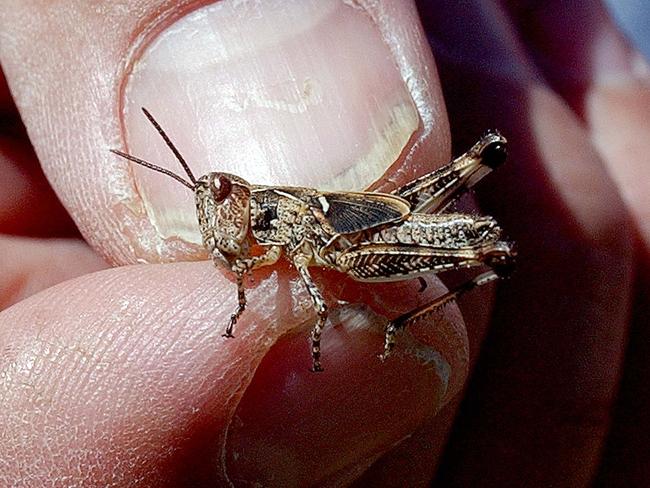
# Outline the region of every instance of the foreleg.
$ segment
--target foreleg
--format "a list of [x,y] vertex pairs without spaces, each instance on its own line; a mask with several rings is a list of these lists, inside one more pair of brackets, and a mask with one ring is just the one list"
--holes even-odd
[[273,246],[267,249],[265,253],[259,256],[254,256],[243,258],[236,258],[233,262],[231,266],[232,271],[236,274],[236,278],[238,302],[238,306],[235,312],[231,316],[225,331],[221,336],[230,338],[234,337],[232,333],[234,327],[239,318],[245,310],[247,302],[245,293],[244,282],[244,277],[246,273],[257,268],[273,264],[278,260],[281,254],[281,248],[278,246]]
[[235,312],[231,316],[228,324],[225,331],[222,335],[223,337],[232,338],[235,336],[232,333],[234,327],[237,321],[241,315],[244,311],[247,303],[243,281],[244,276],[243,273],[237,273],[236,277],[237,289],[238,302],[238,306]]

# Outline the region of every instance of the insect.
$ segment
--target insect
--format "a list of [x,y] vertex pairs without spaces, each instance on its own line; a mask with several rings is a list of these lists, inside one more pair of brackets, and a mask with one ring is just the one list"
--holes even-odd
[[489,131],[467,152],[444,166],[389,193],[365,192],[327,192],[309,188],[254,185],[235,175],[221,172],[211,172],[197,179],[183,157],[153,116],[143,107],[143,112],[181,164],[190,181],[173,172],[118,150],[111,151],[118,156],[171,177],[194,192],[199,226],[204,246],[216,265],[231,270],[236,276],[238,305],[222,335],[233,338],[233,328],[247,306],[243,276],[257,268],[273,265],[283,255],[294,264],[312,300],[318,318],[311,331],[312,371],[321,371],[321,334],[328,315],[326,303],[309,270],[312,265],[334,269],[360,281],[397,281],[446,270],[485,265],[490,269],[443,295],[429,304],[399,317],[387,325],[382,359],[388,357],[394,348],[396,332],[412,321],[452,300],[471,289],[507,275],[512,267],[514,252],[511,244],[500,239],[501,230],[492,217],[446,212],[450,205],[506,159],[506,139],[495,131]]

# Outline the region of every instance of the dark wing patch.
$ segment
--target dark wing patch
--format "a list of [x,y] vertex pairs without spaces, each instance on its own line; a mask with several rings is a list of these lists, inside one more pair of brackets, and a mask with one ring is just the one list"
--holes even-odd
[[337,233],[346,234],[358,232],[392,222],[403,220],[410,212],[409,204],[401,198],[385,194],[342,192],[324,192],[312,199],[312,205],[322,211],[322,215],[329,224]]

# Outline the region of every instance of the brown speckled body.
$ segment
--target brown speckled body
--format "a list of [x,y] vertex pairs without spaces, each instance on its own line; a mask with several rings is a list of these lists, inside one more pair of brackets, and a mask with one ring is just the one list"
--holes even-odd
[[[486,264],[496,267],[510,262],[512,255],[510,244],[500,241],[501,230],[491,217],[441,212],[492,168],[483,161],[484,148],[498,144],[505,145],[505,140],[497,133],[489,133],[467,153],[436,171],[398,189],[393,194],[341,192],[324,192],[307,188],[251,185],[239,177],[223,173],[211,173],[199,179],[195,190],[199,223],[205,246],[217,264],[226,266],[237,274],[240,304],[225,333],[230,336],[235,322],[244,309],[243,274],[256,268],[273,264],[284,254],[296,267],[311,296],[319,319],[312,332],[312,351],[314,370],[320,371],[320,336],[327,317],[326,303],[307,269],[312,265],[333,268],[361,281],[388,281],[401,280],[427,273]],[[387,335],[385,357],[392,350],[393,339]],[[254,247],[263,251],[253,254]]]

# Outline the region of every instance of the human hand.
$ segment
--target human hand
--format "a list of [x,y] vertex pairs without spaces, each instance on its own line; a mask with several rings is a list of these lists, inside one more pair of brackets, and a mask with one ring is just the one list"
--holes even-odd
[[[314,30],[299,42],[314,57],[305,59],[294,41],[275,54],[254,42],[244,58],[218,57],[216,70],[208,62],[225,39],[210,39],[205,24],[194,32],[202,42],[182,45],[183,30],[154,52],[130,53],[139,35],[160,18],[171,19],[168,7],[179,2],[129,1],[125,5],[79,2],[54,11],[30,2],[6,5],[2,14],[2,62],[30,136],[50,180],[91,245],[119,268],[89,275],[104,264],[85,246],[67,241],[60,244],[73,250],[57,280],[76,274],[82,277],[21,302],[2,314],[2,423],[6,428],[0,479],[97,484],[152,485],[224,481],[226,469],[232,480],[259,480],[264,484],[347,483],[373,464],[359,484],[379,478],[383,483],[425,482],[431,477],[455,405],[431,418],[462,384],[467,365],[465,336],[454,308],[429,329],[415,332],[450,365],[450,385],[444,392],[442,371],[406,353],[382,365],[376,358],[382,339],[371,327],[382,320],[363,308],[346,308],[346,323],[324,334],[325,375],[310,374],[306,331],[312,320],[304,292],[293,301],[293,273],[285,267],[257,275],[249,295],[251,307],[229,342],[218,337],[235,305],[234,284],[204,262],[133,266],[136,261],[158,262],[193,258],[197,248],[172,235],[190,239],[195,224],[191,196],[162,177],[129,167],[109,156],[107,148],[121,146],[120,129],[132,152],[162,163],[174,163],[136,108],[143,104],[154,112],[199,173],[218,168],[244,174],[252,181],[317,186],[361,160],[355,184],[370,184],[394,160],[419,121],[414,147],[388,175],[397,183],[448,159],[448,134],[438,81],[408,2],[382,2],[373,12],[389,11],[377,27],[397,56],[386,53],[374,26],[359,11],[338,12],[326,32]],[[529,93],[530,79],[504,76],[451,79],[460,67],[442,56],[455,134],[470,139],[489,127],[501,128],[510,138],[513,156],[509,165],[485,183],[487,206],[521,247],[520,272],[497,296],[493,361],[518,358],[495,372],[490,362],[478,376],[500,407],[487,418],[463,411],[460,426],[523,414],[519,433],[530,427],[530,414],[573,391],[576,384],[610,402],[618,379],[611,364],[624,339],[632,263],[627,212],[574,115],[550,89],[540,90],[542,103],[517,106]],[[455,434],[441,476],[481,476],[488,469],[471,454],[500,450],[503,424],[476,439],[476,432]],[[320,277],[335,295],[371,302],[377,308],[411,307],[440,291],[433,285],[426,296],[412,297],[408,287],[339,287],[331,276]],[[20,239],[14,258],[1,264],[35,280],[30,291],[50,284],[28,270],[43,270],[62,254],[48,245],[37,266],[25,266],[36,258],[32,240]],[[489,312],[484,293],[465,299],[471,340],[476,352]],[[219,29],[233,28],[239,39],[267,39],[263,24],[246,31],[247,17],[213,20]],[[536,435],[549,434],[547,454],[560,455],[558,419],[552,415]],[[556,345],[557,363],[528,364],[529,377],[518,372],[540,347]],[[466,10],[454,16],[447,5],[441,18],[456,20],[430,28],[440,34],[472,18]],[[565,181],[556,176],[572,158],[586,170]],[[140,58],[140,68],[122,94],[126,61]],[[497,68],[504,59],[515,59],[503,31],[493,36],[504,43],[504,57],[483,68]],[[525,204],[535,209],[545,227],[529,227]],[[394,139],[382,142],[379,128],[389,120]],[[593,186],[566,201],[586,175]],[[572,360],[574,347],[587,355],[582,370]],[[608,334],[610,361],[604,361],[600,334]],[[287,34],[304,24],[276,19]],[[570,256],[539,245],[541,235]],[[533,113],[543,122],[534,128],[521,122]],[[296,113],[310,114],[310,120],[294,126]],[[552,382],[560,370],[572,381]],[[585,197],[605,194],[600,206]],[[523,358],[518,356],[523,344],[534,350]],[[402,107],[397,115],[385,113],[390,105]],[[554,175],[551,185],[542,186],[547,171]],[[408,96],[416,98],[415,113],[409,111]],[[500,466],[515,477],[530,474]],[[560,480],[571,467],[550,473]],[[281,84],[292,73],[298,84]],[[40,212],[52,222],[61,214]],[[564,319],[573,325],[569,342]],[[543,154],[546,147],[569,152]],[[593,305],[607,295],[607,307]],[[334,174],[323,176],[324,161]],[[416,431],[415,435],[391,449],[399,440]],[[568,275],[577,281],[559,287]],[[193,51],[205,42],[205,55]],[[562,195],[562,207],[550,194]]]
[[[66,262],[64,279],[75,273],[80,278],[49,288],[27,271],[48,268],[59,252],[48,246],[38,266],[27,267],[33,239],[13,237],[16,258],[2,264],[7,283],[15,282],[14,302],[41,284],[45,290],[2,312],[2,456],[0,478],[5,484],[168,485],[225,484],[226,480],[254,480],[266,485],[349,482],[447,402],[459,389],[466,373],[467,341],[458,310],[451,306],[443,319],[420,333],[423,342],[383,364],[376,357],[382,350],[382,317],[356,305],[341,308],[343,326],[329,327],[323,337],[323,375],[310,374],[308,331],[314,319],[308,297],[286,264],[256,274],[247,291],[249,306],[229,340],[220,337],[237,302],[233,279],[207,262],[136,265],[203,258],[196,240],[197,225],[191,192],[163,176],[133,167],[108,152],[120,147],[178,171],[175,160],[139,110],[144,105],[155,114],[198,175],[211,169],[230,170],[258,183],[368,186],[392,164],[412,136],[419,142],[408,161],[390,172],[397,182],[448,160],[448,132],[435,71],[422,33],[402,33],[387,46],[380,39],[418,23],[413,5],[376,6],[374,14],[391,13],[376,27],[364,12],[337,2],[277,2],[263,6],[222,2],[188,15],[143,52],[136,51],[151,28],[158,33],[191,9],[170,1],[87,2],[83,0],[55,8],[36,2],[6,2],[0,16],[3,70],[47,177],[93,249],[119,267],[92,274],[103,262],[79,242],[61,244],[78,250]],[[435,285],[419,296],[416,285],[359,288],[332,275],[316,277],[332,295],[402,313],[442,291]],[[389,49],[400,49],[400,66],[414,74],[408,88]],[[331,183],[349,165],[357,169],[345,182]],[[410,91],[417,89],[422,107],[433,112],[419,115]],[[27,275],[36,285],[22,290],[18,277]],[[24,165],[22,158],[11,158],[7,167]],[[394,306],[384,299],[390,291]]]

